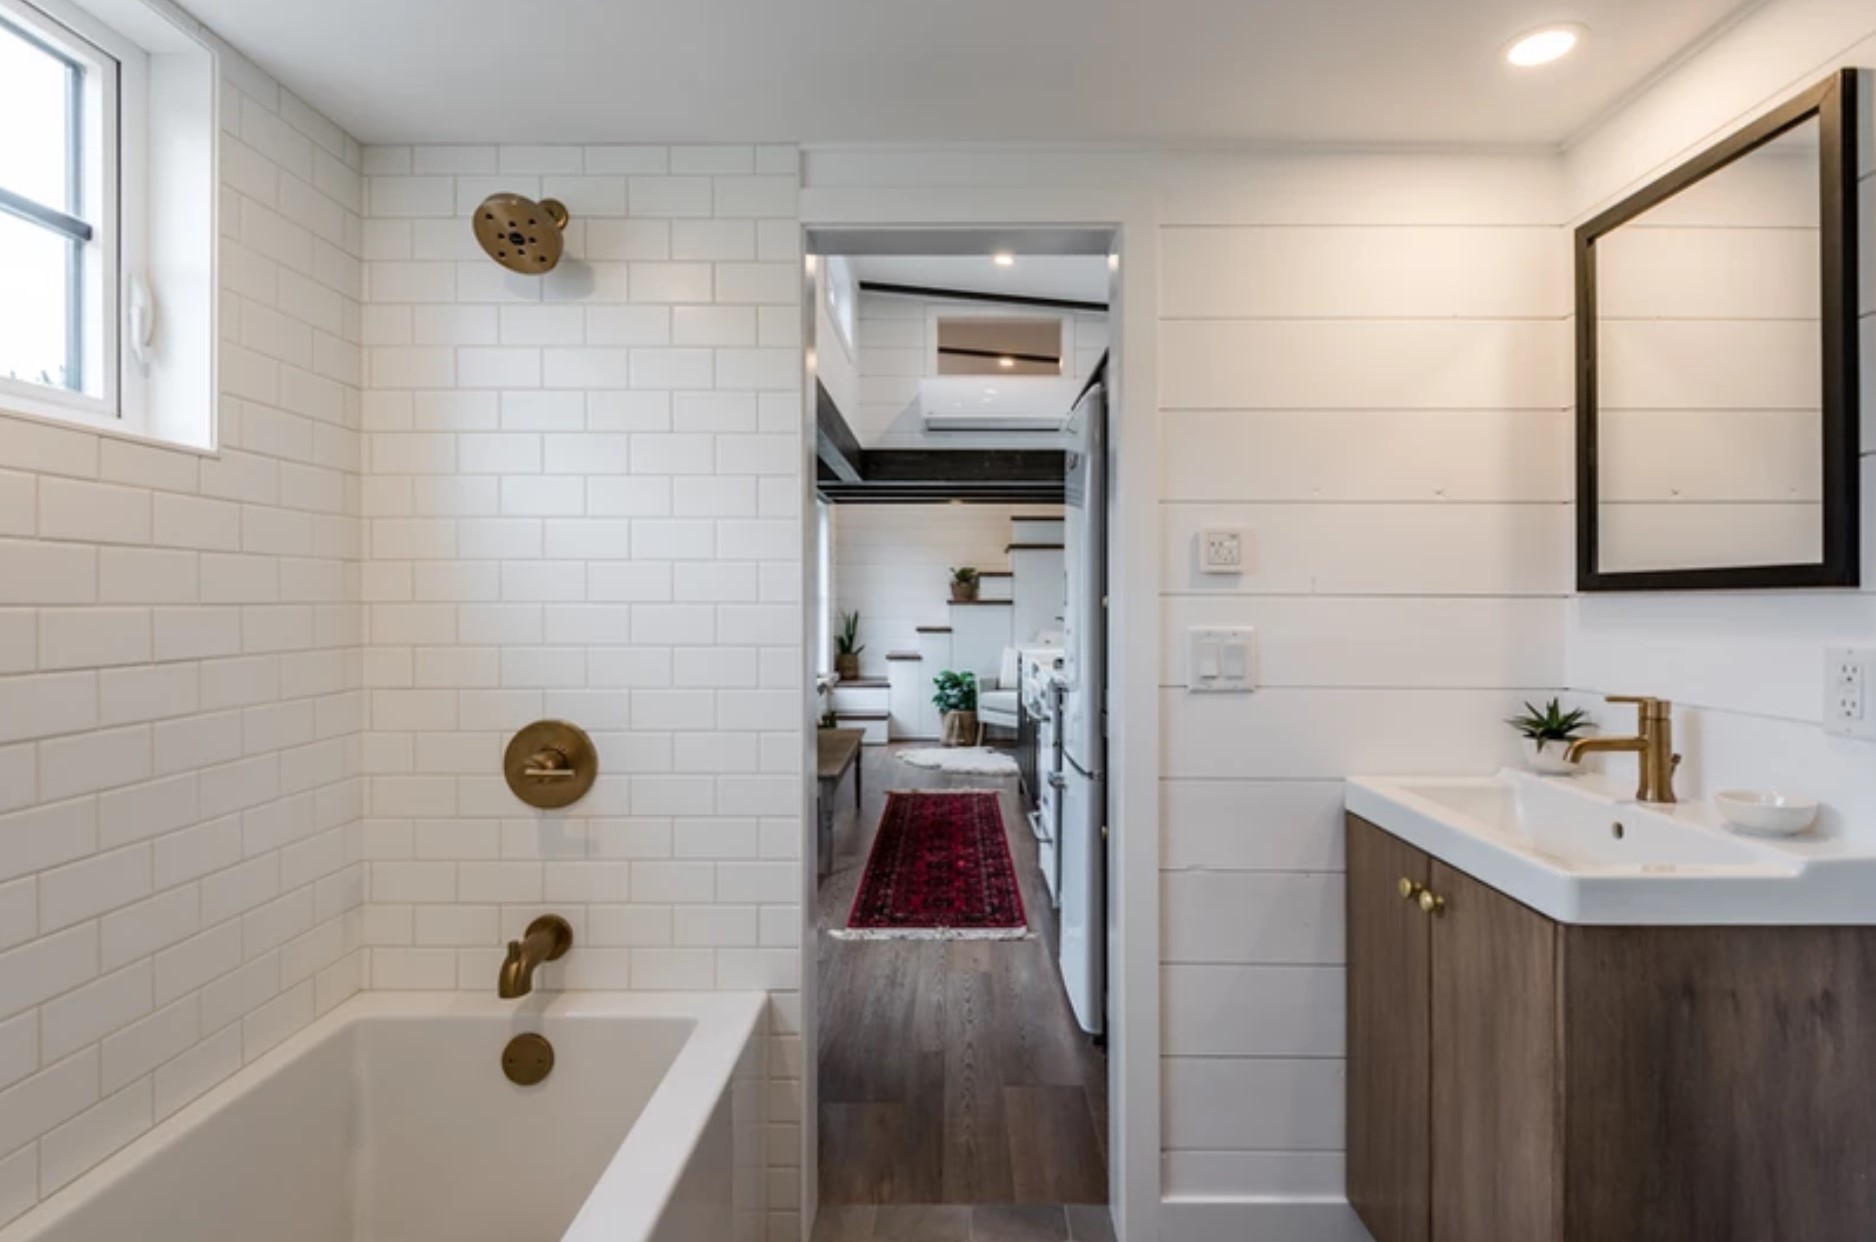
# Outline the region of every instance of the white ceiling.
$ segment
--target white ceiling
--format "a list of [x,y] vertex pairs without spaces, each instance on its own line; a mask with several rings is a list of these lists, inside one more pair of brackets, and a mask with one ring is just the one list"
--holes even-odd
[[1108,302],[1110,275],[1105,258],[1081,256],[1019,256],[1011,268],[998,267],[986,256],[905,257],[870,256],[851,259],[856,277],[863,281],[1102,303]]
[[[184,0],[195,14],[362,141],[1202,141],[1553,144],[1567,139],[1742,6],[1741,0],[924,0]],[[1572,58],[1541,70],[1511,70],[1500,51],[1517,34],[1554,21],[1583,22],[1591,34]]]

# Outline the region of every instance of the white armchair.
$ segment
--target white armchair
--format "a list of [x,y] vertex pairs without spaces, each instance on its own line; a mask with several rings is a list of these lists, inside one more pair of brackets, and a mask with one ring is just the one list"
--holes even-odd
[[997,728],[1014,732],[1019,728],[1020,714],[1019,700],[1020,688],[1019,652],[1012,648],[1006,648],[1002,654],[997,682],[994,688],[980,688],[978,699],[978,716],[981,729]]

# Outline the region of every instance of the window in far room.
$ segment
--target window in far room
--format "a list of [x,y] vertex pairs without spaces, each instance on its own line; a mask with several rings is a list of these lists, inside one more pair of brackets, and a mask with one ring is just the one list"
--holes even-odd
[[937,325],[938,375],[1062,376],[1063,372],[1063,321],[1058,317],[1015,317],[962,316],[938,318]]

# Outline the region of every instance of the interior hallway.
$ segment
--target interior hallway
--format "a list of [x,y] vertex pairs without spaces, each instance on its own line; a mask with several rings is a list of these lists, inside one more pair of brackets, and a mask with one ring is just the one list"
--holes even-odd
[[[850,783],[838,791],[834,872],[820,889],[819,927],[843,927],[890,789],[996,789],[1034,938],[1021,941],[820,941],[820,1189],[823,1223],[816,1237],[867,1242],[875,1238],[966,1239],[972,1212],[940,1211],[899,1220],[891,1211],[844,1210],[848,1205],[1099,1204],[1107,1200],[1107,1058],[1077,1029],[1053,961],[1055,924],[1037,863],[1037,847],[1021,814],[1015,777],[956,776],[912,767],[897,760],[894,746],[864,750],[866,804],[856,816]],[[1067,1213],[983,1214],[978,1239],[1065,1238]],[[1085,1213],[1077,1239],[1102,1237],[1106,1213]]]

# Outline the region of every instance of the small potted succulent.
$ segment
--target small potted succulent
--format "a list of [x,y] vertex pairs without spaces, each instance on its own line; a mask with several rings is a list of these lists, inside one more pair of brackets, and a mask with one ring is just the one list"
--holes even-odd
[[936,690],[932,701],[943,717],[942,745],[946,747],[975,746],[979,730],[977,712],[978,690],[974,673],[946,670],[933,679]]
[[979,572],[976,568],[967,566],[952,569],[950,586],[951,600],[958,603],[976,602],[980,596],[981,580]]
[[857,680],[860,676],[860,656],[865,646],[858,641],[858,629],[861,614],[857,611],[841,613],[840,629],[836,636],[835,672],[840,679],[846,681]]
[[1594,726],[1584,710],[1564,711],[1558,698],[1552,698],[1541,711],[1528,701],[1524,704],[1525,712],[1506,721],[1522,735],[1526,765],[1541,774],[1566,775],[1575,772],[1579,767],[1567,759],[1569,744],[1580,736],[1584,729]]

